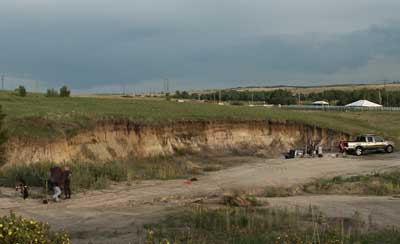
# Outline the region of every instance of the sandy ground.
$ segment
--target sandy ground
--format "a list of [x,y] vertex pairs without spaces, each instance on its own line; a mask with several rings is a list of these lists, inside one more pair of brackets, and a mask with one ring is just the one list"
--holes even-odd
[[[400,158],[393,157],[373,157],[366,159],[345,159],[341,158],[301,159],[286,160],[280,159],[264,159],[248,157],[235,158],[231,160],[241,160],[243,164],[235,167],[199,176],[197,181],[187,185],[183,180],[155,181],[144,181],[131,184],[116,184],[105,190],[95,191],[73,195],[73,199],[46,205],[42,204],[36,199],[29,199],[25,201],[15,196],[15,192],[11,189],[1,188],[0,215],[6,214],[12,208],[16,213],[36,218],[43,221],[47,221],[57,229],[66,229],[73,236],[73,243],[128,243],[138,238],[138,232],[144,223],[154,222],[183,204],[191,202],[195,199],[203,197],[214,197],[230,190],[241,190],[253,193],[261,192],[265,186],[287,186],[305,183],[317,178],[330,177],[341,175],[366,173],[379,170],[389,170],[395,168],[400,168]],[[272,206],[297,206],[306,207],[311,204],[319,206],[321,210],[332,216],[351,216],[357,208],[366,216],[371,216],[376,223],[381,225],[400,224],[400,201],[390,197],[313,196],[302,196],[298,197],[269,199]]]

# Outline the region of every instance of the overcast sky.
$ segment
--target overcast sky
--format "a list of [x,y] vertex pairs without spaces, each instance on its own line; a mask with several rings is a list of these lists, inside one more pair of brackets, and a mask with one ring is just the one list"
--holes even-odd
[[312,85],[357,82],[371,82],[384,79],[400,81],[400,0],[152,0],[0,0],[0,73],[6,74],[6,88],[13,88],[21,83],[29,89],[55,87],[66,84],[75,91],[86,92],[118,92],[125,83],[128,91],[145,91],[149,89],[161,89],[164,76],[170,80],[172,89],[214,88],[257,85]]

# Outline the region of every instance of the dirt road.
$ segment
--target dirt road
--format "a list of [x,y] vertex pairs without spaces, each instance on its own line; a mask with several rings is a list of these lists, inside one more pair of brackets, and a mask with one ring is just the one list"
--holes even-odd
[[[254,193],[261,191],[265,186],[286,186],[303,183],[319,178],[350,174],[366,173],[379,170],[389,170],[395,168],[400,168],[400,160],[396,158],[370,159],[366,160],[358,159],[325,158],[319,159],[298,159],[290,160],[241,157],[242,165],[197,177],[198,181],[188,184],[181,180],[159,181],[143,181],[138,183],[113,185],[106,190],[81,193],[73,196],[73,199],[47,205],[40,204],[39,200],[29,199],[25,201],[16,197],[12,189],[3,189],[0,204],[0,215],[6,214],[12,208],[18,213],[46,221],[56,228],[64,228],[72,234],[75,243],[126,243],[137,238],[137,231],[144,223],[155,221],[178,206],[199,197],[212,196],[231,190],[242,190]],[[332,197],[325,202],[321,202],[321,198],[295,199],[300,205],[317,204],[334,204],[336,200],[345,204],[343,198]],[[383,204],[374,198],[370,198],[371,204],[388,208],[393,212],[400,212],[400,204]],[[281,199],[282,205],[291,203],[291,198]],[[272,202],[280,206],[278,199]]]

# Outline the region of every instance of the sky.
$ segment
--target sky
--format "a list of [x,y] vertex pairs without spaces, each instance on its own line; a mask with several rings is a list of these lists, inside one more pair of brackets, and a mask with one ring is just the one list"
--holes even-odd
[[394,0],[197,0],[0,0],[0,74],[6,75],[6,89],[12,89],[21,84],[32,90],[42,90],[68,85],[74,92],[109,93],[121,92],[123,86],[129,92],[159,91],[163,89],[163,80],[167,78],[170,82],[170,90],[182,90],[247,86],[294,85],[317,85],[341,83],[365,83],[386,80],[400,80],[400,1]]

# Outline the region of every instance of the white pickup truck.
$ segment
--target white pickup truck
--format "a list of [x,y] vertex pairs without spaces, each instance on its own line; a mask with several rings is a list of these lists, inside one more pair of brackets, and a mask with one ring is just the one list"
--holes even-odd
[[373,134],[364,134],[366,135],[361,135],[357,137],[355,141],[353,141],[345,142],[345,149],[347,152],[354,153],[358,156],[363,155],[365,151],[373,151],[382,150],[388,153],[392,153],[394,149],[394,142],[384,140],[383,138]]

